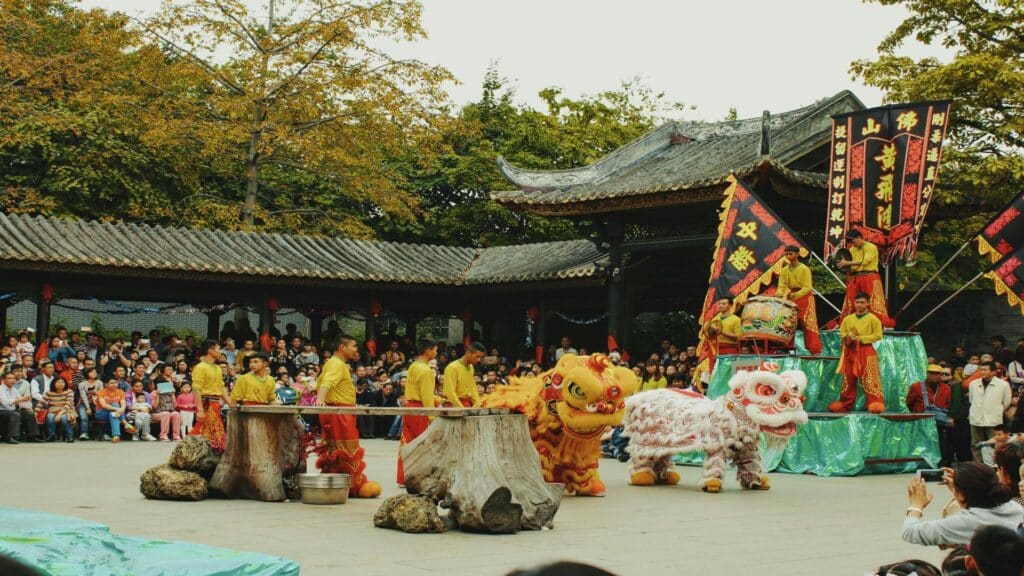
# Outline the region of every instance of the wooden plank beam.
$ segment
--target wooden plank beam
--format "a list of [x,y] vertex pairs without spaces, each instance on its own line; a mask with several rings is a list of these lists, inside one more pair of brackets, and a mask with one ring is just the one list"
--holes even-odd
[[423,416],[438,416],[448,418],[454,418],[470,416],[483,416],[509,414],[511,410],[504,408],[408,408],[386,407],[350,406],[295,406],[273,405],[245,405],[231,409],[246,413],[279,414],[336,414],[390,416],[412,415]]

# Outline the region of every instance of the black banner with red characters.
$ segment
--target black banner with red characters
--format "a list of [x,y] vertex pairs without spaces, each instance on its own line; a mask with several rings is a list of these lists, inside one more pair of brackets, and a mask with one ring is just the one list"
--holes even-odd
[[990,279],[994,282],[996,294],[1007,297],[1008,304],[1013,307],[1018,307],[1024,315],[1024,247],[1019,247],[1014,251],[1002,257],[986,275]]
[[978,241],[978,247],[980,254],[989,256],[993,263],[1024,246],[1024,191],[1022,191],[1004,208],[989,221],[979,234]]
[[950,102],[943,101],[888,106],[833,116],[828,205],[824,252],[826,258],[841,247],[846,233],[850,229],[858,229],[867,240],[878,246],[882,262],[887,264],[897,257],[908,260],[915,256],[918,238],[934,191],[941,159],[942,144],[948,127]]

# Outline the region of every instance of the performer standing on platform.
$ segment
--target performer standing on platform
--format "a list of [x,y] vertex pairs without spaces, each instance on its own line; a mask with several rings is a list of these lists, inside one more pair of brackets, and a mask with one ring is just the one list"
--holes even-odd
[[812,355],[819,355],[822,349],[816,312],[811,272],[808,266],[799,261],[799,246],[786,246],[784,256],[789,263],[780,272],[776,296],[794,302],[798,308],[798,320],[799,328],[803,330],[805,347]]
[[196,406],[196,423],[189,435],[202,435],[208,439],[212,448],[218,453],[223,451],[226,443],[225,430],[221,415],[222,402],[232,408],[236,403],[228,396],[223,379],[223,373],[217,362],[221,360],[220,348],[217,341],[209,339],[203,341],[199,349],[201,360],[192,370],[191,383],[194,395],[197,399]]
[[870,311],[878,318],[884,328],[891,328],[895,326],[895,321],[888,316],[887,305],[883,286],[879,272],[879,251],[876,245],[864,239],[860,231],[852,229],[846,233],[847,247],[851,254],[851,260],[839,260],[837,265],[847,270],[847,290],[842,312],[841,321],[854,311],[854,298],[861,293],[867,294],[869,298]]
[[723,297],[716,302],[718,313],[705,324],[703,337],[709,349],[709,361],[707,375],[710,382],[710,376],[713,372],[717,356],[723,354],[739,354],[739,340],[741,333],[741,319],[733,313],[733,302],[731,298]]
[[845,413],[852,410],[856,401],[858,380],[867,398],[867,410],[872,413],[883,413],[885,408],[878,357],[872,343],[881,340],[883,335],[881,322],[869,309],[870,297],[864,293],[858,293],[854,299],[854,313],[845,317],[840,327],[840,334],[843,346],[837,373],[843,374],[843,384],[840,399],[829,405],[829,411]]
[[258,405],[281,404],[276,395],[276,380],[269,375],[270,367],[269,357],[261,352],[246,357],[249,371],[238,378],[233,387],[230,395],[232,400],[243,405]]
[[479,405],[480,401],[479,393],[474,378],[474,365],[480,361],[486,354],[486,349],[480,342],[473,342],[466,350],[465,354],[460,358],[449,363],[445,368],[442,394],[447,403],[454,407],[473,407]]
[[[319,418],[324,445],[316,464],[323,473],[347,473],[351,478],[350,496],[364,498],[374,498],[380,494],[381,488],[377,482],[369,481],[363,473],[365,469],[364,450],[360,447],[356,416],[351,414],[320,414]],[[355,387],[353,383],[348,362],[357,359],[359,354],[355,339],[346,335],[337,335],[331,343],[334,352],[324,365],[317,382],[318,392],[315,406],[354,406],[356,400]]]
[[[421,407],[433,409],[436,378],[434,370],[430,367],[430,362],[436,358],[438,344],[435,340],[428,338],[421,338],[418,343],[418,355],[408,370],[405,392],[405,408],[412,408]],[[402,447],[411,442],[426,430],[429,425],[429,416],[405,414],[402,417],[402,429],[400,439],[397,473],[397,484],[404,486],[405,482],[403,461],[401,454]]]

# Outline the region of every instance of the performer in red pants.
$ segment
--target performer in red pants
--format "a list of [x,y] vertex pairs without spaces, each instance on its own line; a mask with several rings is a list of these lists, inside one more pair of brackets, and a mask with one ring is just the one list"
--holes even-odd
[[[428,338],[420,338],[418,345],[419,355],[409,368],[405,392],[406,408],[422,407],[431,408],[435,406],[434,399],[435,384],[437,379],[435,373],[428,363],[436,357],[438,344],[435,340]],[[402,429],[400,439],[397,473],[397,484],[404,486],[405,482],[404,468],[401,451],[406,444],[410,443],[427,429],[429,425],[429,416],[405,414],[402,418]]]
[[885,407],[878,357],[872,343],[882,340],[883,334],[881,322],[869,309],[870,296],[862,292],[854,298],[855,312],[844,319],[840,327],[840,334],[843,343],[842,352],[837,373],[843,374],[844,379],[840,399],[828,405],[831,412],[848,412],[853,409],[856,399],[858,381],[864,390],[867,401],[867,410],[872,413],[884,413]]
[[799,246],[787,246],[785,250],[785,257],[788,263],[780,273],[776,294],[778,298],[788,299],[796,304],[798,308],[798,323],[804,334],[804,344],[808,351],[814,355],[820,354],[822,349],[816,312],[811,270],[799,260]]
[[874,244],[864,239],[861,233],[857,229],[852,229],[846,234],[847,247],[851,254],[852,260],[839,260],[838,265],[847,271],[847,289],[840,322],[854,311],[854,300],[857,295],[863,293],[869,297],[869,305],[871,313],[877,317],[884,328],[891,328],[895,327],[895,322],[888,314],[887,305],[883,286],[879,272],[879,250]]

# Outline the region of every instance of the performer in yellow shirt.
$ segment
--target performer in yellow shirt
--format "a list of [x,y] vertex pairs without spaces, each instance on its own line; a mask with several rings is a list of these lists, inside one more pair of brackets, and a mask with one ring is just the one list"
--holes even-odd
[[247,357],[249,371],[238,378],[231,392],[231,399],[243,405],[266,405],[278,402],[275,392],[276,384],[275,379],[269,375],[270,366],[268,356],[263,353],[255,353]]
[[853,229],[846,234],[847,247],[851,254],[851,260],[839,260],[838,265],[847,271],[847,289],[840,321],[853,312],[854,308],[854,299],[860,292],[868,295],[871,312],[880,320],[884,328],[891,328],[895,326],[895,322],[888,314],[887,305],[883,286],[879,272],[879,251],[876,245],[864,239],[860,231]]
[[837,373],[843,374],[843,386],[839,400],[831,403],[828,409],[833,412],[848,412],[852,410],[856,401],[858,380],[863,389],[867,400],[867,410],[872,413],[883,413],[885,406],[878,357],[872,343],[881,340],[883,335],[881,322],[869,309],[870,296],[861,292],[854,299],[854,313],[845,318],[839,328],[843,346]]
[[442,395],[448,404],[454,407],[471,407],[479,405],[480,401],[479,393],[474,378],[474,365],[480,361],[486,354],[486,349],[480,342],[472,342],[463,356],[449,363],[444,370],[444,378],[442,390]]
[[822,349],[816,312],[811,271],[809,267],[799,261],[799,246],[786,246],[784,255],[788,264],[780,271],[776,297],[789,300],[798,306],[798,326],[803,330],[805,347],[811,354],[816,355],[820,354]]
[[716,302],[718,313],[703,326],[701,333],[704,344],[708,349],[709,362],[707,372],[708,379],[713,371],[717,356],[723,354],[739,354],[739,339],[741,335],[741,325],[740,318],[733,313],[733,302],[731,298],[723,297]]
[[[420,407],[431,408],[435,407],[434,398],[434,393],[436,385],[436,374],[429,364],[436,357],[438,344],[435,340],[428,338],[421,338],[418,343],[418,356],[408,369],[406,386],[404,395],[405,399],[405,407],[412,408]],[[428,416],[404,414],[402,418],[402,433],[401,431],[397,473],[397,483],[403,487],[405,483],[404,468],[401,453],[403,447],[414,440],[428,428],[429,424]]]
[[196,423],[189,435],[201,435],[206,437],[215,451],[222,452],[226,444],[225,428],[221,416],[222,402],[233,408],[236,404],[228,395],[223,382],[223,373],[217,362],[222,359],[218,342],[214,340],[204,340],[200,346],[201,361],[194,366],[191,377],[191,386],[196,400]]
[[[360,447],[356,416],[352,414],[319,414],[323,445],[318,451],[317,467],[324,473],[346,473],[351,477],[350,496],[364,498],[376,498],[382,490],[378,483],[367,479],[365,474],[364,450]],[[348,363],[358,358],[359,354],[354,337],[339,334],[332,342],[334,353],[326,362],[317,380],[318,393],[315,406],[355,406],[356,394]]]

